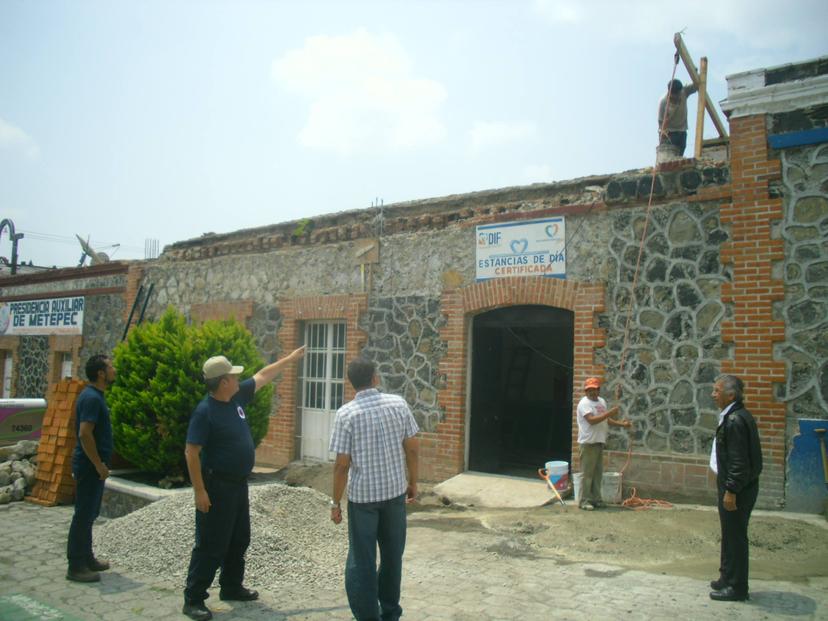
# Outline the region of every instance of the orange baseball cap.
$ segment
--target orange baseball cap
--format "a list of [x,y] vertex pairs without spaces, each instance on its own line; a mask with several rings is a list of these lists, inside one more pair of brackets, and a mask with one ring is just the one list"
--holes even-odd
[[596,377],[590,377],[585,381],[584,385],[584,389],[599,388],[601,384],[599,379]]

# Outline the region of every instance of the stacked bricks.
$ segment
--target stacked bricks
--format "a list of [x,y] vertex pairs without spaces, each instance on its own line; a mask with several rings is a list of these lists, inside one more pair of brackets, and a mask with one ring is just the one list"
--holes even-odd
[[27,500],[45,506],[53,506],[59,504],[72,504],[74,497],[75,486],[72,476],[72,453],[76,444],[75,417],[75,401],[86,384],[80,381],[69,379],[53,384],[47,396],[47,407],[44,417],[38,451],[38,463],[33,490]]
[[458,289],[448,289],[442,295],[441,308],[447,320],[441,331],[441,337],[447,344],[446,354],[439,364],[440,375],[445,378],[444,386],[439,392],[438,401],[445,415],[434,433],[420,433],[420,473],[424,480],[443,480],[463,471],[465,458],[466,416],[466,387],[468,322],[478,313],[514,305],[543,305],[574,311],[575,344],[573,381],[574,395],[580,395],[584,378],[594,374],[600,375],[604,369],[595,363],[594,356],[595,349],[604,345],[606,332],[597,326],[596,314],[604,311],[605,285],[535,277],[516,277],[489,280]]
[[[281,300],[278,306],[284,321],[279,332],[281,350],[285,355],[298,347],[302,337],[303,321],[343,321],[346,325],[346,364],[359,355],[366,342],[366,336],[360,325],[361,317],[367,310],[367,294],[347,295],[314,296]],[[298,456],[296,420],[301,406],[297,392],[300,361],[288,366],[282,373],[276,385],[276,391],[278,407],[271,418],[269,428],[256,453],[257,462],[282,467]],[[345,402],[354,398],[354,389],[346,380],[343,397]]]
[[784,259],[783,240],[772,238],[772,223],[783,219],[782,199],[770,197],[769,182],[781,178],[780,161],[769,158],[765,114],[731,119],[731,152],[732,202],[721,207],[721,223],[730,226],[730,242],[722,245],[721,262],[732,264],[732,282],[722,285],[722,302],[732,304],[733,320],[722,322],[722,340],[734,344],[734,358],[722,361],[722,372],[739,376],[745,383],[745,404],[756,418],[762,440],[765,465],[760,486],[760,504],[768,505],[770,499],[783,499],[784,493],[785,437],[786,413],[785,404],[774,397],[774,384],[785,382],[785,364],[774,358],[774,345],[785,340],[785,324],[774,317],[773,303],[784,299],[784,283],[772,276],[773,263]]

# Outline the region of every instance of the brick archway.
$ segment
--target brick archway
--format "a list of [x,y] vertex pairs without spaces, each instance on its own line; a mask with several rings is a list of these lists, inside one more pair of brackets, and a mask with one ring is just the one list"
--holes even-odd
[[479,313],[515,305],[541,305],[565,309],[574,312],[574,357],[573,384],[578,387],[589,375],[603,375],[603,366],[594,362],[593,349],[605,345],[605,330],[596,326],[595,314],[604,310],[605,287],[604,283],[590,283],[534,277],[495,279],[444,292],[441,300],[442,310],[447,322],[441,330],[441,336],[447,345],[446,354],[440,363],[439,370],[443,385],[438,394],[438,402],[445,415],[434,431],[421,433],[421,468],[423,479],[443,480],[465,470],[465,462],[469,322]]

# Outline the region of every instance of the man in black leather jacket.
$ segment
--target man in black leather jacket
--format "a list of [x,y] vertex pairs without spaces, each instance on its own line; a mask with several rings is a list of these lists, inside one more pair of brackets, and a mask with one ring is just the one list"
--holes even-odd
[[749,563],[748,530],[749,519],[757,498],[759,476],[762,470],[762,452],[756,421],[743,404],[743,383],[737,376],[723,375],[716,380],[712,394],[713,399],[722,410],[719,425],[716,432],[714,453],[711,457],[711,467],[717,473],[718,503],[721,531],[720,578],[710,583],[713,590],[710,594],[711,599],[721,601],[743,601],[748,599],[748,569]]

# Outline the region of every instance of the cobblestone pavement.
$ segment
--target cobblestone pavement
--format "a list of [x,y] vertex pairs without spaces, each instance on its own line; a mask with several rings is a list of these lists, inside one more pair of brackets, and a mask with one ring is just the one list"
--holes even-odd
[[[750,603],[721,603],[709,601],[707,582],[689,578],[634,571],[615,566],[561,562],[532,550],[515,547],[497,536],[484,533],[437,530],[414,518],[409,523],[409,535],[404,566],[403,595],[404,618],[419,621],[462,621],[575,619],[828,619],[828,578],[817,578],[804,583],[752,580]],[[65,581],[65,540],[72,507],[44,508],[27,503],[16,503],[0,508],[0,618],[4,621],[54,620],[109,621],[186,619],[180,612],[182,603],[181,585],[162,576],[139,576],[118,569],[117,565],[102,575],[102,582],[86,586]],[[216,592],[208,601],[217,621],[350,620],[342,583],[313,590],[290,587],[262,590],[258,602],[236,604],[219,601]]]

